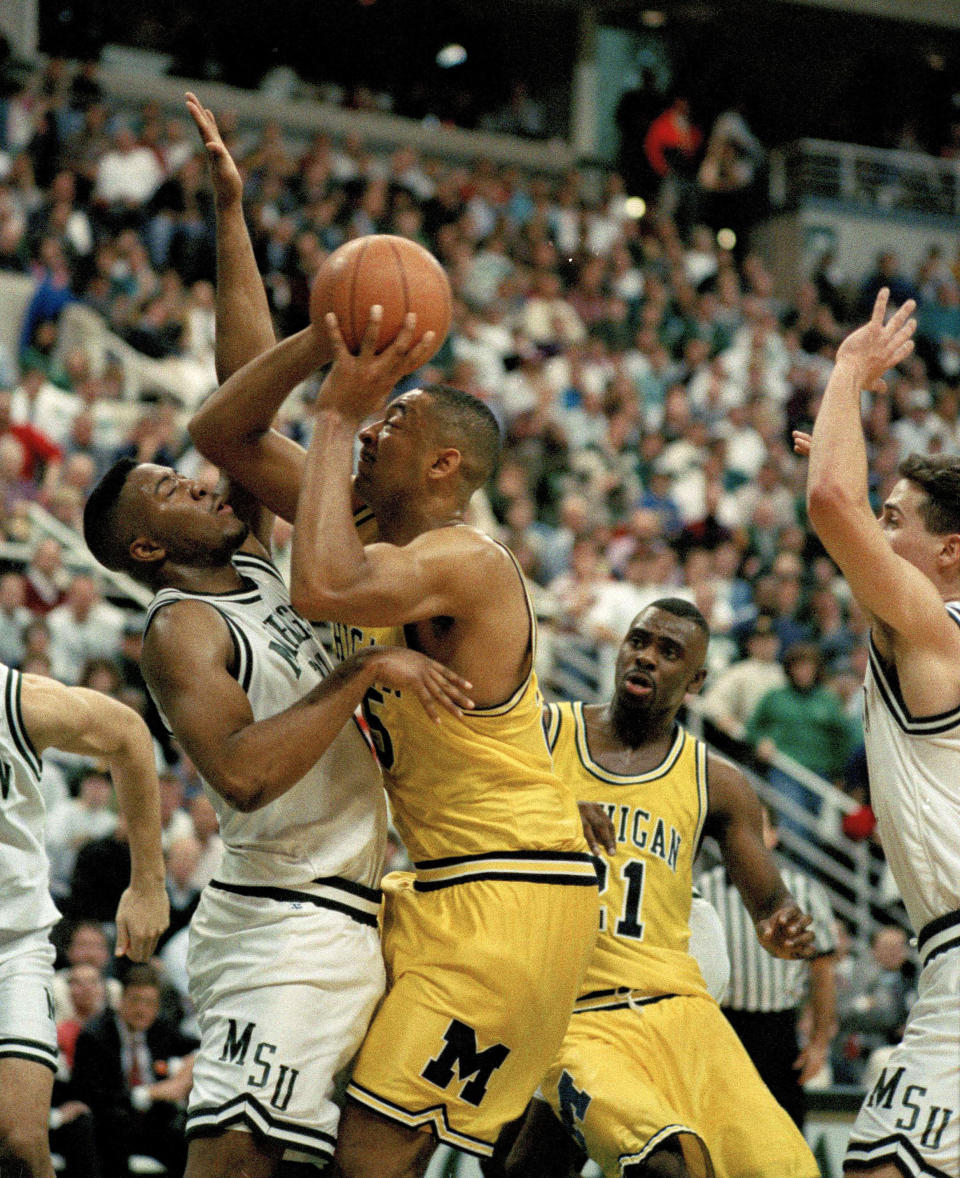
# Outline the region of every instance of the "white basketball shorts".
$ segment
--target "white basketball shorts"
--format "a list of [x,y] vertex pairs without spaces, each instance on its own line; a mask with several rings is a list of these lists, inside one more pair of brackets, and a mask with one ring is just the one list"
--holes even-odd
[[49,938],[49,929],[25,934],[0,943],[0,1058],[21,1058],[39,1063],[56,1071],[58,1054],[52,987],[55,950]]
[[224,891],[215,882],[205,889],[191,925],[187,969],[202,1042],[195,1062],[186,1129],[188,1138],[242,1128],[286,1145],[284,1156],[297,1161],[325,1161],[334,1150],[339,1113],[333,1098],[336,1079],[355,1056],[384,987],[384,970],[375,918],[376,902],[357,902],[356,915],[313,904],[306,894],[261,887],[254,896]]
[[[927,958],[919,978],[918,998],[909,1014],[902,1041],[894,1048],[859,1113],[851,1133],[844,1164],[846,1170],[868,1169],[888,1162],[909,1178],[960,1178],[960,942],[938,955],[935,942],[926,947],[935,951],[925,955],[921,935],[921,959]],[[954,938],[960,927],[953,927]]]

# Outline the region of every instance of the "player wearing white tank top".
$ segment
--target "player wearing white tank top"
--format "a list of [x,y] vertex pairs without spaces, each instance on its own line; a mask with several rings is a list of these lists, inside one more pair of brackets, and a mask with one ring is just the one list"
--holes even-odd
[[45,810],[40,788],[41,754],[49,746],[107,761],[127,825],[131,856],[131,881],[117,909],[117,952],[140,962],[148,959],[168,922],[169,912],[160,837],[159,790],[150,735],[143,721],[130,708],[98,692],[65,686],[47,677],[23,674],[0,663],[0,1172],[31,1178],[53,1178],[48,1141],[48,1113],[58,1054],[52,990],[54,950],[48,932],[59,916],[48,889],[49,870],[44,847]]
[[826,549],[840,567],[856,599],[871,618],[870,659],[865,682],[864,730],[873,806],[884,851],[918,937],[922,965],[916,1001],[903,1034],[857,1117],[847,1148],[844,1173],[879,1178],[960,1175],[960,1019],[956,1003],[960,987],[960,606],[960,456],[910,456],[902,462],[877,520],[869,506],[866,446],[860,416],[861,390],[883,389],[883,374],[910,354],[915,324],[911,299],[884,322],[890,291],[882,289],[870,320],[842,342],[811,437],[795,434],[795,450],[810,455],[807,498],[810,519]]
[[[222,871],[205,890],[191,927],[188,973],[201,1033],[188,1112],[188,1178],[237,1173],[249,1178],[274,1178],[283,1158],[320,1163],[332,1152],[339,1113],[332,1099],[335,1075],[354,1055],[384,985],[376,921],[386,820],[382,788],[370,751],[354,721],[355,711],[374,680],[418,697],[430,715],[468,705],[466,682],[416,651],[373,648],[331,670],[310,626],[294,611],[268,551],[274,516],[239,485],[217,492],[168,468],[127,460],[108,471],[86,503],[83,533],[94,556],[109,568],[125,571],[155,591],[141,662],[146,682],[173,733],[198,769],[220,813],[225,849]],[[187,103],[212,160],[218,222],[217,373],[223,379],[272,343],[271,319],[243,219],[241,179],[220,138],[213,116],[190,96]]]

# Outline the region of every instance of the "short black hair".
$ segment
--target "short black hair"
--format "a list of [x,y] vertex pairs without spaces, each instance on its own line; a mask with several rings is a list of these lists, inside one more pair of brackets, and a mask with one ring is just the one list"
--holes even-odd
[[453,386],[442,384],[428,384],[420,387],[422,391],[430,396],[437,410],[438,432],[443,438],[456,444],[461,451],[461,469],[464,480],[470,492],[483,485],[492,473],[500,453],[501,443],[500,429],[495,416],[486,404],[475,396]]
[[920,517],[926,528],[934,535],[943,535],[960,532],[960,457],[953,455],[927,455],[912,452],[898,465],[898,474],[919,486],[927,498],[918,508]]
[[159,993],[161,989],[160,977],[156,969],[148,963],[135,963],[130,966],[125,973],[122,983],[122,987],[124,992],[133,987],[151,987]]
[[113,571],[132,572],[132,564],[118,516],[119,500],[129,474],[138,464],[134,459],[127,457],[119,460],[105,473],[87,499],[83,514],[83,533],[87,547],[100,564]]
[[685,599],[677,597],[665,597],[654,600],[646,608],[655,608],[693,622],[701,629],[709,639],[710,633],[709,624],[701,611],[696,605]]

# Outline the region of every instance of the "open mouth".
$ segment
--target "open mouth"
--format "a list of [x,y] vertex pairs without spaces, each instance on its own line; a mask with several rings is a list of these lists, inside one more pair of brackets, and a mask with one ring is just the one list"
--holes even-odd
[[652,681],[647,676],[637,672],[631,672],[624,677],[623,684],[625,692],[638,698],[646,697],[653,693],[654,685]]

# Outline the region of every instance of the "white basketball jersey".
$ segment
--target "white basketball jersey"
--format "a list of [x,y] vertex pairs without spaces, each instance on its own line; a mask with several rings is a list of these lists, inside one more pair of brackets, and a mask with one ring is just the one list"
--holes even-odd
[[[931,921],[960,909],[960,708],[919,719],[911,715],[903,700],[894,666],[884,666],[871,639],[869,663],[864,682],[864,728],[872,804],[884,852],[915,930],[919,933]],[[960,624],[960,603],[946,605],[951,617]]]
[[[328,877],[338,877],[371,889],[380,884],[387,821],[385,796],[373,754],[356,719],[346,725],[307,775],[280,797],[256,811],[244,813],[231,807],[209,785],[205,788],[219,816],[224,853],[216,880],[233,885],[268,885],[293,888]],[[217,611],[227,624],[235,647],[233,673],[249,699],[255,721],[275,716],[300,700],[328,675],[332,666],[310,625],[291,606],[288,591],[277,569],[267,560],[242,552],[232,559],[245,582],[239,590],[222,594],[190,593],[169,588],[159,591],[148,609],[147,627],[162,607],[184,599],[203,601]]]
[[23,723],[21,712],[21,674],[0,663],[0,850],[0,945],[27,932],[47,929],[57,922],[59,914],[50,895],[48,863],[44,847],[45,808],[39,785],[42,768],[40,757],[33,748]]

